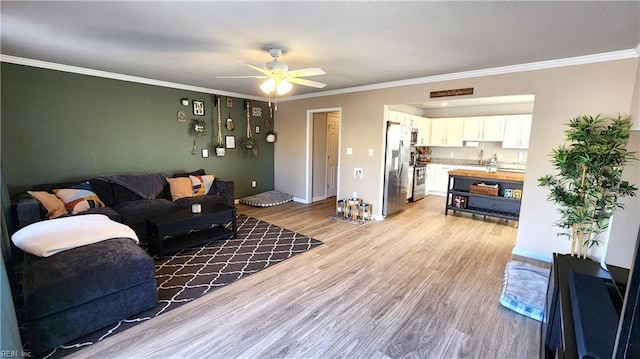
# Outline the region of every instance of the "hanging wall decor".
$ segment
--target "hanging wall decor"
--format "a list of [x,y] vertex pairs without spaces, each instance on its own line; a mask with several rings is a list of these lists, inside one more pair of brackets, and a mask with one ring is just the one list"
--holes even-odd
[[251,125],[251,121],[250,104],[248,100],[245,100],[246,122],[246,136],[241,141],[242,148],[245,155],[252,156],[258,156],[258,151],[257,146],[254,140]]
[[222,122],[220,106],[220,99],[221,98],[217,97],[217,128],[218,132],[217,133],[216,154],[219,158],[220,157],[224,156],[226,152],[225,147],[225,145],[223,141],[222,132]]
[[177,113],[177,121],[180,122],[187,122],[187,113],[185,111],[181,110],[180,109]]
[[193,114],[196,115],[200,116],[204,116],[205,112],[204,106],[204,102],[202,101],[193,100],[192,102],[193,106]]
[[233,149],[237,148],[236,147],[235,140],[235,136],[231,135],[226,135],[225,138],[226,148]]
[[198,152],[197,149],[196,142],[194,139],[192,148],[191,153],[191,154],[195,156],[195,154],[196,156]]
[[276,140],[276,136],[274,132],[272,131],[268,131],[266,134],[266,142],[270,143],[274,143]]
[[226,120],[225,126],[227,130],[232,131],[234,130],[235,126],[232,118],[230,112],[229,115],[227,119]]
[[262,117],[262,108],[260,107],[254,106],[256,107],[252,107],[252,116],[255,117]]
[[198,137],[202,138],[206,137],[206,123],[202,120],[196,119],[192,119],[192,121],[190,125],[190,134],[196,137]]

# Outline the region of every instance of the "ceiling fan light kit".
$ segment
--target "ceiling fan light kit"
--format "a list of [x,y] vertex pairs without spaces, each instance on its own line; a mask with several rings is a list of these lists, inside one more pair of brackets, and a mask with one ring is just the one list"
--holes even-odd
[[264,93],[269,94],[273,92],[275,90],[276,86],[275,80],[272,78],[270,78],[266,81],[261,85],[260,84],[260,88]]
[[326,72],[319,68],[309,68],[289,71],[288,65],[278,61],[278,57],[282,55],[282,50],[278,48],[272,48],[268,51],[274,60],[264,64],[262,68],[242,61],[239,62],[248,67],[261,73],[261,75],[249,76],[225,76],[217,78],[258,78],[262,79],[267,78],[265,82],[260,85],[260,89],[269,96],[275,92],[277,96],[285,95],[292,90],[294,84],[318,88],[324,88],[326,84],[300,78],[303,77],[314,76],[326,74]]
[[275,80],[274,78],[270,78],[260,86],[261,90],[267,94],[272,94],[275,90],[277,94],[281,96],[287,93],[292,89],[293,85],[289,82],[285,80]]

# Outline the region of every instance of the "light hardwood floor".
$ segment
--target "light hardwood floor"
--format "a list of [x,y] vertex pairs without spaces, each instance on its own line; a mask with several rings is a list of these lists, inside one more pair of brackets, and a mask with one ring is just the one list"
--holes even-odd
[[271,208],[256,208],[238,205],[239,212],[313,237],[325,243],[321,246],[227,286],[174,310],[75,353],[71,357],[88,358],[338,358],[539,358],[540,323],[506,309],[498,303],[505,265],[511,258],[517,230],[515,224],[463,214],[444,216],[444,197],[429,196],[411,205],[401,214],[362,227],[330,219],[336,198],[307,205],[292,202]]

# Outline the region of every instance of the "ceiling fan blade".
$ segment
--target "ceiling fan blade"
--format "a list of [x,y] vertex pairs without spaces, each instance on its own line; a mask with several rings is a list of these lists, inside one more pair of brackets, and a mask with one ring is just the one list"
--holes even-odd
[[306,77],[313,76],[322,75],[326,74],[326,72],[320,68],[307,68],[305,69],[301,69],[288,71],[288,75],[294,77]]
[[241,75],[239,76],[217,76],[215,77],[221,79],[230,78],[250,78],[265,79],[269,77],[265,75]]
[[292,77],[289,77],[285,79],[291,83],[317,88],[323,88],[327,85],[326,84],[314,81]]
[[240,63],[252,69],[262,73],[268,76],[269,74],[270,76],[270,72],[262,68],[248,63],[243,61],[237,61]]

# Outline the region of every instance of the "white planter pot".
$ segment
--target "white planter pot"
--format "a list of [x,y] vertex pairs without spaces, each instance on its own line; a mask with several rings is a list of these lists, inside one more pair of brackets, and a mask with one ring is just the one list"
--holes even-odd
[[270,143],[271,143],[275,142],[276,138],[275,134],[270,134],[266,136],[266,141]]
[[226,151],[225,148],[216,148],[216,155],[220,157],[224,156]]

